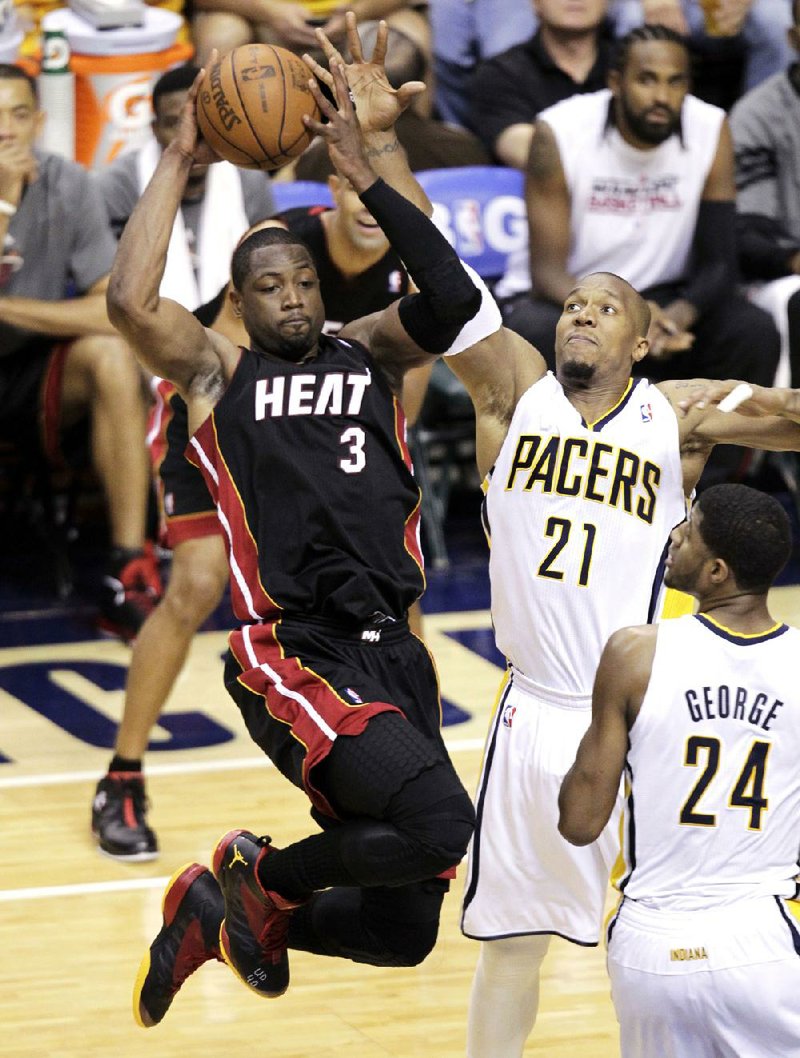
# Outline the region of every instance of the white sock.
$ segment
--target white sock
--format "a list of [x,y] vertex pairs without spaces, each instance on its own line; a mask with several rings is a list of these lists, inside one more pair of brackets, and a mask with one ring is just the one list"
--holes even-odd
[[467,1058],[521,1058],[526,1041],[534,1025],[538,1011],[540,968],[550,942],[550,935],[532,935],[482,942],[471,991],[467,1035]]

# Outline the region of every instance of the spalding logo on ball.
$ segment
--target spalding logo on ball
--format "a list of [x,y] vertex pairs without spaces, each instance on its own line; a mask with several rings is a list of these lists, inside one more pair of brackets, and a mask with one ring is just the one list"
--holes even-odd
[[197,119],[201,135],[219,156],[239,167],[251,169],[276,170],[303,152],[313,137],[301,122],[304,114],[319,118],[318,107],[308,87],[310,72],[298,56],[281,47],[255,43],[235,48],[206,70],[197,97]]

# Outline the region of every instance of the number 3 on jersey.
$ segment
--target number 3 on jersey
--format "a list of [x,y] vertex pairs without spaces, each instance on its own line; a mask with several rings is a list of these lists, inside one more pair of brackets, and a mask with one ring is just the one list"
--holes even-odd
[[366,457],[364,449],[366,439],[364,430],[360,427],[350,427],[343,432],[340,437],[340,443],[347,448],[348,455],[339,460],[339,466],[344,472],[352,474],[361,472],[366,464]]

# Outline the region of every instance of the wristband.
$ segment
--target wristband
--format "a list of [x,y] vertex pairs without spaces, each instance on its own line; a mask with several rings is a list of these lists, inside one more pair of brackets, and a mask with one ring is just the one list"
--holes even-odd
[[15,215],[17,211],[17,207],[7,200],[0,199],[0,213],[10,217]]

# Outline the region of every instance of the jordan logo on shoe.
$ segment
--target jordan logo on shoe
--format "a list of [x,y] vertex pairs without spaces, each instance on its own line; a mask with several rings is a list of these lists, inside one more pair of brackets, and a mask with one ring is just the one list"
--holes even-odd
[[232,860],[228,865],[228,869],[232,869],[235,864],[239,862],[245,866],[249,865],[240,852],[237,845],[233,844],[233,850],[234,854]]

